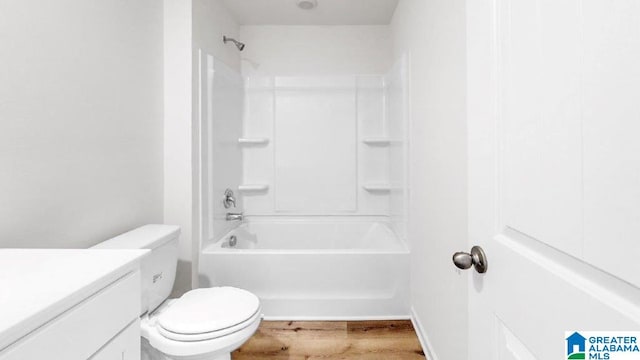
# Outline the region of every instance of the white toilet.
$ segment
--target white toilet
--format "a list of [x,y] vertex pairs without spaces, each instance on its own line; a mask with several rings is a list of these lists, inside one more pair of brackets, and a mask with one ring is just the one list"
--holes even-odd
[[[231,352],[239,347],[252,336],[259,326],[262,316],[259,298],[246,290],[230,287],[215,287],[191,290],[178,299],[167,299],[174,284],[177,262],[179,227],[166,225],[146,225],[96,245],[93,249],[151,249],[150,254],[143,259],[141,268],[142,282],[141,335],[156,350],[163,354],[167,359],[186,360],[229,360]],[[158,358],[153,356],[145,356],[143,347],[143,358]]]

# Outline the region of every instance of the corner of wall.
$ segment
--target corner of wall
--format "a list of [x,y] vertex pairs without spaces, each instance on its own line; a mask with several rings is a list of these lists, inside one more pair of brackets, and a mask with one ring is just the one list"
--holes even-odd
[[179,225],[182,229],[179,246],[179,261],[173,295],[178,295],[191,289],[192,239],[192,131],[191,126],[192,102],[192,6],[191,0],[164,0],[164,223]]
[[[390,26],[392,32],[396,57],[407,52],[410,70],[410,94],[409,115],[411,168],[409,173],[410,209],[408,238],[411,249],[411,298],[412,314],[426,351],[431,351],[431,358],[436,358],[434,350],[444,359],[467,359],[466,334],[455,329],[467,329],[468,319],[467,299],[468,285],[466,277],[458,274],[451,269],[450,255],[458,248],[467,248],[467,213],[466,182],[467,175],[466,130],[466,33],[465,0],[404,0],[399,2]],[[439,299],[452,299],[445,302]]]
[[415,331],[417,335],[426,358],[429,360],[440,360],[436,353],[430,340],[427,335],[426,329],[425,329],[420,320],[420,318],[415,309],[416,308],[411,307],[411,321],[413,325]]

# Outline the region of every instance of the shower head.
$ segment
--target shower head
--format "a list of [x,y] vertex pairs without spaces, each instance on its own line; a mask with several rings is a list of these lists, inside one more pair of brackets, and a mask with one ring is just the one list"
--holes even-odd
[[227,42],[231,42],[235,44],[239,51],[241,51],[244,49],[245,45],[245,44],[236,40],[235,39],[224,36],[223,37],[223,41],[226,45]]

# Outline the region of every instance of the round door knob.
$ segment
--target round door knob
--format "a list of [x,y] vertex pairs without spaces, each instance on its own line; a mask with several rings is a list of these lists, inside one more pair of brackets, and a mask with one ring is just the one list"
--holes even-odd
[[484,273],[487,271],[488,265],[486,256],[482,248],[478,246],[473,246],[470,253],[462,252],[458,252],[454,253],[453,258],[453,262],[455,266],[463,270],[469,269],[473,265],[475,269],[478,273]]
[[456,252],[453,256],[453,261],[456,266],[457,267],[463,270],[469,269],[473,264],[473,262],[471,254],[464,252]]

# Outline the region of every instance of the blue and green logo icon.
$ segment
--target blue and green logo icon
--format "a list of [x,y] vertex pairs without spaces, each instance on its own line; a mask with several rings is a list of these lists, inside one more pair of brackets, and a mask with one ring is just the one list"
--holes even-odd
[[586,342],[586,338],[579,333],[575,331],[573,334],[566,338],[567,346],[567,359],[585,359]]

